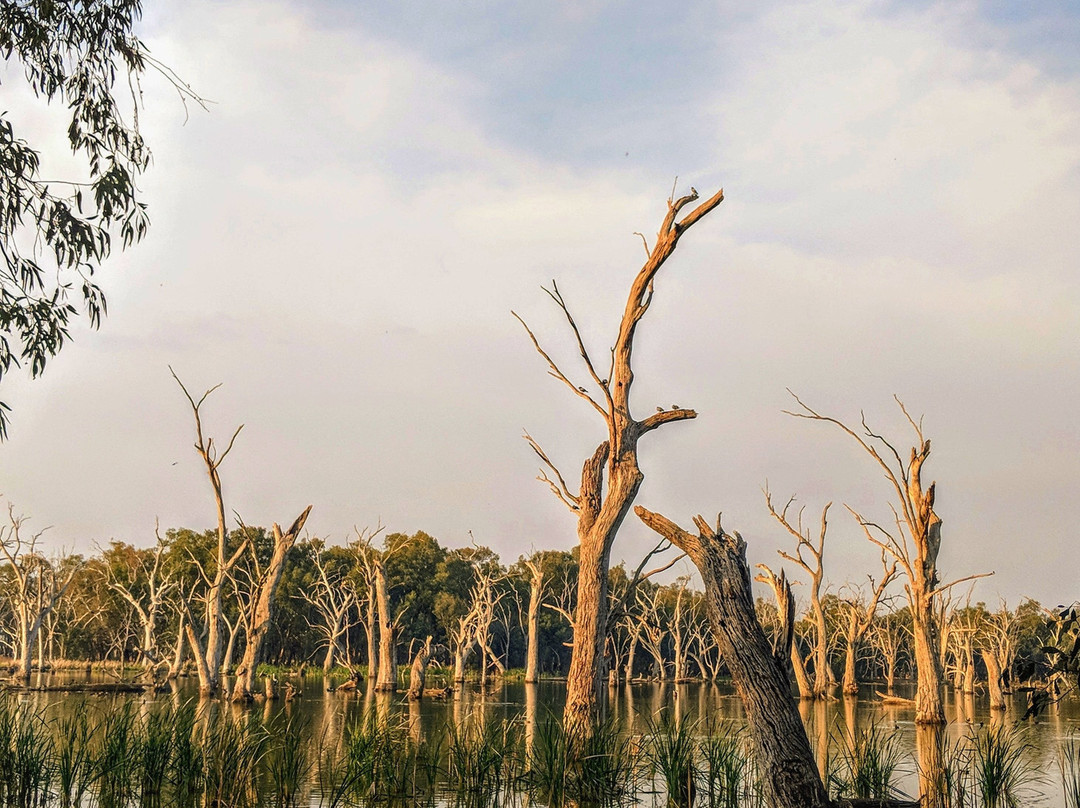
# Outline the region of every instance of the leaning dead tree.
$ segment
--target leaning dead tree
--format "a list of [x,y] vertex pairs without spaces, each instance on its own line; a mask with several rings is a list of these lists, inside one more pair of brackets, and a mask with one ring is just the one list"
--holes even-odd
[[759,763],[765,789],[765,803],[776,808],[827,808],[830,804],[796,705],[791,698],[786,671],[786,660],[789,650],[780,643],[775,652],[755,615],[750,570],[745,557],[746,545],[738,533],[728,534],[722,528],[718,517],[715,529],[700,516],[694,517],[699,533],[695,536],[664,517],[637,505],[635,512],[644,523],[684,551],[699,570],[704,584],[707,613],[723,657],[746,712],[752,744]]
[[916,443],[905,462],[893,444],[872,430],[863,416],[861,420],[861,434],[836,418],[819,414],[792,393],[799,408],[788,415],[833,424],[854,440],[875,461],[896,495],[891,505],[893,524],[888,526],[869,520],[852,508],[848,508],[862,528],[867,539],[894,559],[907,580],[905,589],[911,610],[913,642],[917,679],[915,718],[918,724],[942,724],[946,723],[942,691],[942,670],[939,628],[935,615],[935,598],[956,584],[990,574],[971,575],[943,585],[939,582],[937,564],[941,541],[941,520],[934,510],[936,483],[924,488],[921,475],[923,466],[930,454],[930,441],[924,437],[922,426],[911,418],[900,399],[895,400],[915,433]]
[[546,291],[565,316],[594,392],[572,380],[543,348],[533,332],[515,312],[539,354],[547,361],[549,373],[589,405],[604,420],[607,436],[583,464],[579,489],[575,494],[538,442],[526,433],[525,437],[545,467],[538,476],[576,516],[579,547],[578,597],[574,617],[574,642],[568,678],[564,722],[570,732],[580,736],[589,733],[598,716],[604,678],[604,655],[608,622],[608,570],[612,543],[637,494],[644,477],[638,464],[637,441],[645,434],[665,424],[695,418],[697,412],[672,405],[638,421],[631,413],[630,394],[633,381],[632,352],[636,328],[652,303],[655,277],[685,232],[724,200],[722,189],[680,219],[681,211],[699,197],[693,188],[690,194],[668,201],[668,209],[652,248],[646,243],[647,259],[633,281],[605,376],[587,349],[580,331],[555,283]]
[[794,555],[784,551],[777,551],[781,557],[803,569],[811,579],[809,584],[810,614],[814,629],[814,640],[812,648],[813,668],[813,679],[810,692],[810,698],[822,699],[828,696],[833,677],[828,658],[829,641],[825,611],[821,602],[824,552],[828,526],[828,512],[833,503],[827,503],[822,510],[819,532],[816,541],[812,537],[810,529],[803,526],[803,509],[799,508],[794,523],[787,513],[796,499],[793,495],[779,512],[773,507],[770,491],[766,487],[765,492],[766,505],[770,513],[777,521],[797,541]]
[[14,506],[8,503],[8,525],[0,526],[0,552],[8,563],[9,584],[6,592],[10,610],[14,617],[13,648],[15,655],[17,677],[27,681],[31,675],[33,652],[44,624],[53,613],[81,566],[75,563],[51,562],[37,550],[43,531],[24,537],[25,517],[15,515]]
[[284,532],[277,522],[272,525],[273,549],[269,563],[264,567],[260,562],[253,543],[248,543],[252,562],[250,591],[252,596],[244,606],[243,614],[246,636],[245,649],[233,689],[232,698],[233,702],[247,702],[253,699],[255,674],[260,663],[265,637],[270,627],[275,609],[275,597],[288,553],[294,545],[312,509],[310,504]]

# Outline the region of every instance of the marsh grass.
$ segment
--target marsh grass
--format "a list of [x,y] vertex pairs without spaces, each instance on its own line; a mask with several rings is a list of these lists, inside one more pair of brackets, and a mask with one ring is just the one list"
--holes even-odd
[[160,808],[163,804],[163,798],[168,781],[175,743],[175,734],[176,712],[171,705],[150,710],[138,735],[138,774],[139,808]]
[[647,719],[648,735],[647,753],[654,774],[659,774],[665,785],[668,806],[675,808],[690,808],[695,798],[699,778],[698,755],[698,741],[696,737],[697,722],[688,720],[674,722],[669,712],[664,711],[657,722]]
[[308,722],[291,716],[270,728],[270,750],[266,759],[273,803],[276,808],[295,808],[313,767],[309,747]]
[[706,727],[706,734],[699,742],[701,788],[699,792],[699,802],[707,808],[742,808],[756,804],[757,791],[750,759],[746,749],[743,733],[729,724],[711,724]]
[[520,734],[514,721],[487,721],[473,719],[459,724],[449,724],[446,729],[447,761],[446,770],[447,790],[454,804],[463,808],[486,808],[497,804],[515,788],[519,779],[521,755],[519,747]]
[[641,786],[645,763],[644,751],[637,739],[621,733],[611,720],[600,723],[582,739],[574,738],[555,717],[550,716],[538,724],[532,748],[526,759],[521,779],[522,787],[534,801],[555,808],[568,805],[615,808],[633,803]]
[[36,714],[19,714],[12,723],[11,733],[8,737],[10,768],[5,790],[5,804],[11,808],[39,808],[46,806],[51,796],[50,790],[53,778],[53,744],[51,734],[41,716]]
[[94,762],[91,751],[95,728],[90,725],[85,701],[79,700],[71,712],[55,721],[55,733],[54,760],[57,794],[61,808],[75,808],[81,806],[94,778]]
[[139,741],[132,701],[124,701],[118,706],[114,703],[107,708],[100,718],[95,735],[97,739],[92,764],[98,808],[126,808],[133,799],[138,775]]
[[202,739],[202,756],[203,808],[248,808],[259,804],[259,776],[261,764],[267,748],[267,733],[255,718],[239,719],[223,712],[217,719],[208,723]]
[[196,707],[192,702],[188,702],[172,710],[173,721],[172,754],[171,771],[168,780],[171,804],[179,808],[196,808],[199,804],[203,780],[203,756],[201,748],[196,739]]
[[850,731],[842,728],[835,743],[838,753],[835,758],[835,767],[829,775],[829,780],[837,797],[842,798],[870,800],[884,800],[897,797],[899,793],[893,784],[903,757],[903,752],[897,734],[885,733],[877,723]]
[[1030,760],[1031,744],[1020,730],[1006,727],[997,727],[971,736],[971,768],[974,792],[978,795],[980,808],[1018,808],[1025,803],[1030,794],[1030,788],[1040,777]]
[[1080,739],[1073,737],[1064,740],[1058,750],[1058,764],[1062,779],[1063,796],[1065,808],[1080,808]]

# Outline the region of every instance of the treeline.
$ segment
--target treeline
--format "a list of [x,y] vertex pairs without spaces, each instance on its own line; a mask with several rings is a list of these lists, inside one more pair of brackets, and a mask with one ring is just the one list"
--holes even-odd
[[[323,669],[328,681],[336,665],[359,677],[377,675],[382,654],[396,683],[398,662],[407,662],[430,636],[433,660],[454,669],[455,678],[498,676],[517,668],[530,681],[541,675],[565,675],[570,664],[577,579],[577,553],[544,549],[506,565],[492,550],[480,546],[446,547],[423,531],[372,536],[366,531],[344,546],[314,538],[297,542],[286,553],[261,659],[280,666],[314,665]],[[205,642],[207,601],[218,539],[217,531],[167,530],[150,549],[113,541],[97,555],[47,559],[16,517],[4,534],[8,557],[0,571],[0,649],[15,660],[26,654],[34,668],[47,670],[62,661],[113,662],[141,666],[159,677],[177,676],[191,666],[188,626]],[[702,593],[684,576],[664,585],[621,565],[609,570],[610,627],[606,659],[610,679],[715,679],[727,672],[705,612]],[[795,625],[792,659],[805,696],[813,697],[820,657],[823,686],[830,691],[848,675],[859,681],[882,680],[890,691],[896,681],[914,677],[910,608],[890,609],[887,600],[848,586],[816,598]],[[1030,599],[1012,611],[1004,603],[991,612],[984,604],[943,602],[941,610],[942,666],[958,691],[971,693],[979,680],[1007,692],[1017,667],[1035,658],[1049,635],[1048,615]],[[221,675],[236,673],[251,630],[252,600],[276,547],[271,530],[246,526],[228,533],[225,555],[241,553],[222,589]],[[757,600],[758,619],[774,634],[781,626],[775,603]]]

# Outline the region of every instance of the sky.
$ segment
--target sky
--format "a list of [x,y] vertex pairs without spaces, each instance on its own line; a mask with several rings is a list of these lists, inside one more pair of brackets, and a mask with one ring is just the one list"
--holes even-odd
[[[834,590],[879,574],[880,561],[842,505],[887,520],[891,489],[869,457],[834,427],[789,417],[790,389],[818,410],[857,424],[861,414],[905,453],[914,437],[893,396],[923,421],[943,525],[942,578],[996,572],[975,586],[972,600],[1071,602],[1077,595],[1073,499],[1080,490],[1080,239],[1080,13],[1073,4],[984,2],[616,3],[435,3],[166,0],[148,5],[140,31],[151,51],[211,103],[188,107],[160,76],[145,77],[140,123],[155,162],[140,182],[153,222],[148,238],[102,267],[110,315],[97,333],[83,327],[38,381],[14,373],[2,393],[14,410],[9,440],[0,447],[0,492],[53,549],[88,553],[112,540],[151,545],[154,526],[210,528],[215,518],[210,488],[193,446],[192,414],[168,367],[195,393],[221,383],[204,405],[204,427],[221,442],[245,424],[222,470],[227,508],[251,524],[287,523],[311,503],[310,534],[344,543],[358,526],[431,533],[445,545],[487,544],[509,562],[533,549],[573,547],[574,518],[540,482],[523,430],[534,436],[571,481],[606,432],[597,415],[550,376],[511,310],[521,315],[572,378],[586,382],[565,322],[540,287],[557,280],[594,355],[605,356],[644,252],[638,233],[655,234],[672,191],[725,189],[725,203],[689,231],[657,279],[655,300],[637,334],[633,407],[640,416],[677,403],[700,415],[643,437],[641,504],[688,526],[694,513],[717,514],[747,539],[750,561],[776,564],[791,540],[765,511],[764,486],[781,502],[795,494],[810,524],[833,501],[825,573]],[[63,110],[43,110],[6,67],[3,103],[49,168],[65,169]],[[634,565],[654,541],[632,516],[620,532],[613,555]]]

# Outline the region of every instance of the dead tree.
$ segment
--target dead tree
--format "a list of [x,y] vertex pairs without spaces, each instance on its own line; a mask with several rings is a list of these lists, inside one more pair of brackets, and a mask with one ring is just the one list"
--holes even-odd
[[253,699],[254,680],[261,657],[263,644],[272,620],[275,607],[275,596],[288,554],[294,545],[312,509],[310,504],[285,531],[276,523],[272,524],[273,547],[271,559],[265,568],[260,564],[253,544],[249,542],[253,567],[254,597],[245,613],[246,642],[240,668],[234,684],[232,698],[233,702],[247,702]]
[[530,589],[527,619],[527,646],[525,680],[527,684],[534,683],[539,680],[539,623],[540,607],[543,600],[545,577],[542,554],[534,553],[529,557],[521,560],[530,574]]
[[700,534],[695,536],[664,517],[637,506],[634,511],[644,523],[684,551],[699,570],[705,587],[706,606],[721,652],[746,711],[751,741],[765,786],[765,803],[776,808],[827,808],[830,804],[821,780],[800,715],[790,695],[789,683],[783,665],[788,653],[788,648],[778,648],[776,654],[755,616],[750,570],[745,557],[746,544],[737,533],[730,535],[722,529],[719,518],[714,529],[700,515],[694,518]]
[[[357,604],[357,593],[350,583],[348,572],[330,570],[323,555],[321,542],[312,542],[310,548],[311,558],[317,574],[311,589],[301,590],[300,596],[318,612],[319,618],[316,622],[307,621],[309,626],[324,636],[322,640],[326,647],[322,668],[324,688],[328,690],[331,685],[331,674],[337,652],[345,656],[341,638],[354,625],[349,616]],[[345,658],[346,665],[349,660]]]
[[882,557],[883,575],[880,581],[875,583],[873,577],[869,578],[871,594],[868,602],[864,600],[861,592],[856,591],[851,597],[841,599],[842,609],[846,612],[844,628],[845,654],[845,665],[842,683],[842,692],[847,696],[858,695],[858,683],[856,677],[856,658],[859,646],[871,626],[885,590],[897,575],[897,566],[895,561],[890,562],[884,551]]
[[941,542],[941,520],[934,510],[936,486],[933,482],[924,489],[921,476],[923,467],[930,454],[930,441],[924,437],[921,424],[912,419],[900,399],[896,401],[915,434],[916,446],[911,449],[908,460],[904,462],[894,445],[870,428],[863,416],[861,434],[835,418],[819,414],[791,393],[800,408],[789,415],[833,424],[854,440],[873,459],[888,481],[895,495],[892,505],[893,527],[887,527],[866,518],[853,508],[848,508],[863,529],[867,539],[895,559],[907,580],[905,589],[911,609],[914,652],[917,676],[915,719],[919,724],[944,724],[946,720],[942,695],[941,649],[934,609],[935,598],[943,591],[961,582],[985,576],[974,574],[941,586],[938,576],[937,560]]
[[133,562],[128,570],[131,576],[121,579],[112,566],[108,566],[108,586],[120,595],[134,610],[141,630],[140,663],[145,666],[146,673],[150,675],[162,662],[157,649],[157,632],[159,617],[171,591],[176,588],[176,583],[171,574],[163,569],[163,563],[168,544],[160,535],[159,526],[155,524],[156,545],[151,560],[148,556],[149,551],[135,551]]
[[545,467],[538,476],[576,516],[579,548],[578,598],[574,618],[574,640],[563,721],[572,734],[580,736],[590,733],[598,717],[604,677],[604,655],[608,622],[608,570],[612,543],[637,494],[644,477],[639,467],[637,445],[643,435],[665,424],[695,418],[696,411],[672,406],[638,421],[631,413],[630,396],[634,375],[631,362],[635,332],[652,301],[655,277],[686,231],[723,201],[722,189],[679,220],[682,209],[699,198],[692,188],[690,194],[668,201],[668,209],[653,247],[646,245],[647,259],[633,281],[605,377],[591,356],[564,299],[554,282],[547,292],[566,317],[591,384],[599,396],[567,377],[519,316],[535,348],[547,362],[550,373],[595,410],[605,424],[607,435],[583,465],[578,493],[572,492],[556,466],[533,437],[524,435]]
[[410,672],[410,682],[407,695],[409,700],[416,701],[422,699],[426,680],[426,671],[431,652],[432,636],[429,635],[413,659]]
[[794,637],[794,623],[795,607],[790,585],[783,570],[777,576],[766,564],[758,564],[757,568],[762,571],[754,579],[769,585],[774,594],[778,614],[781,618],[781,629],[779,633],[781,637],[787,636],[787,628],[784,624],[785,620],[790,626],[792,631],[789,656],[801,699],[815,699],[817,695],[807,675],[802,657]]
[[778,513],[774,507],[768,487],[765,491],[766,504],[770,513],[784,529],[796,539],[795,555],[778,550],[780,556],[802,568],[811,577],[808,589],[810,604],[810,614],[814,628],[814,640],[812,648],[814,674],[811,697],[816,698],[827,698],[832,680],[831,669],[828,657],[829,639],[825,612],[821,599],[822,591],[824,550],[828,527],[828,513],[832,503],[827,503],[822,510],[817,541],[812,540],[810,529],[803,526],[803,509],[799,510],[794,525],[788,516],[789,509],[795,500],[793,495]]
[[43,625],[67,590],[79,569],[81,564],[48,561],[37,549],[43,530],[24,538],[23,531],[26,517],[15,515],[14,506],[8,503],[8,525],[0,527],[0,552],[8,563],[11,579],[7,594],[15,620],[14,645],[17,678],[28,680],[31,675],[33,652]]
[[206,585],[204,596],[205,639],[200,635],[188,602],[184,604],[188,609],[186,624],[187,635],[198,673],[201,695],[209,696],[219,689],[222,653],[223,599],[224,588],[247,549],[249,537],[244,536],[237,547],[229,551],[225,506],[219,468],[233,447],[237,436],[243,428],[242,423],[234,432],[222,453],[218,454],[215,448],[213,438],[204,438],[201,417],[201,407],[207,398],[220,384],[208,389],[197,402],[170,367],[170,372],[180,387],[192,408],[196,431],[195,448],[206,468],[213,492],[217,515],[217,545],[213,565],[208,571],[196,557],[190,556]]

